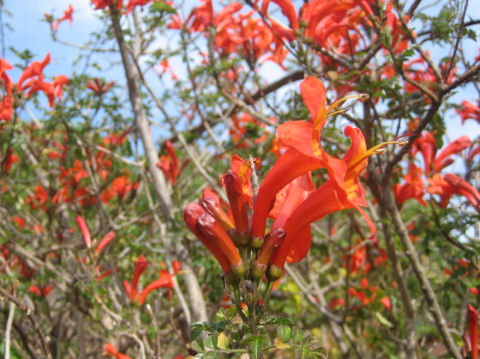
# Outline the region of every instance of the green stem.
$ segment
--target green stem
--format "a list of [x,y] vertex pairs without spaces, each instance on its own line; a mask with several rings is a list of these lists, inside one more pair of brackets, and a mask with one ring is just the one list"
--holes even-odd
[[263,307],[266,308],[269,302],[271,295],[271,294],[273,287],[274,282],[272,281],[268,281],[267,287],[265,292],[263,304]]
[[239,289],[238,287],[234,286],[234,300],[237,311],[241,318],[244,323],[248,323],[248,319],[243,312],[241,305],[241,303]]

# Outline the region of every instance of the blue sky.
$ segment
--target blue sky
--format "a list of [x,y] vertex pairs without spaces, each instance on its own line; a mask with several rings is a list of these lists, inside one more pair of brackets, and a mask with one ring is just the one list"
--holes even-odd
[[[92,6],[88,0],[23,0],[19,1],[11,0],[5,0],[5,8],[11,12],[12,16],[4,16],[3,20],[12,26],[13,31],[6,29],[5,38],[6,47],[13,46],[18,50],[30,49],[36,55],[36,59],[41,59],[47,53],[51,53],[53,61],[48,69],[52,74],[67,70],[71,68],[71,63],[77,52],[65,46],[54,43],[51,39],[49,26],[44,20],[44,14],[53,12],[56,17],[60,17],[69,4],[72,4],[74,8],[74,22],[72,27],[67,23],[60,24],[60,37],[72,41],[73,38],[79,44],[84,43],[88,38],[90,32],[101,27]],[[7,50],[7,59],[11,56]]]

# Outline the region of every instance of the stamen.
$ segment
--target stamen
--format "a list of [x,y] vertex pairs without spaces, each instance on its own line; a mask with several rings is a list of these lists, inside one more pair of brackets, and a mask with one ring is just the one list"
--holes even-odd
[[351,162],[349,166],[349,170],[355,167],[365,159],[375,154],[380,154],[386,151],[386,146],[390,145],[391,144],[395,144],[401,146],[405,145],[409,141],[405,139],[402,139],[398,140],[392,140],[381,143],[373,147],[362,154],[359,155],[358,158],[354,158]]
[[407,138],[403,138],[397,141],[399,142],[397,143],[399,146],[403,146],[407,144],[408,144],[409,140]]
[[342,114],[346,112],[348,110],[346,109],[341,109],[336,111],[335,111],[331,113],[329,113],[328,112],[327,117],[331,117],[336,115],[338,114]]
[[363,102],[367,100],[369,98],[368,94],[361,93],[363,94],[358,94],[346,96],[341,98],[330,105],[327,109],[327,113],[328,113],[340,106],[340,105],[348,100],[353,99]]

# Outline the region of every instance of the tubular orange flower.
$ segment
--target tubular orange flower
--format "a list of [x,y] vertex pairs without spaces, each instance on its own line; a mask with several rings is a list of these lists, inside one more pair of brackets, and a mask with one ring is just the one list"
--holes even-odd
[[[17,163],[19,159],[17,155],[13,153],[13,148],[11,147],[9,147],[6,152],[5,159],[4,159],[2,164],[4,169],[6,173],[9,173],[11,170],[13,164]],[[1,115],[0,118],[1,120]]]
[[143,255],[140,255],[138,259],[137,260],[134,271],[130,289],[130,298],[131,300],[135,300],[137,296],[137,292],[138,284],[139,279],[148,266],[148,262],[147,261]]
[[354,207],[345,197],[341,197],[336,184],[333,180],[329,180],[318,189],[312,192],[309,196],[290,216],[284,227],[286,234],[285,238],[281,245],[275,252],[270,262],[271,265],[270,274],[273,279],[280,277],[283,271],[283,266],[289,254],[293,262],[304,258],[310,247],[310,241],[297,241],[297,237],[302,230],[312,222],[317,220],[330,213],[344,209]]
[[457,114],[462,118],[462,125],[468,119],[472,119],[480,123],[480,100],[477,100],[477,106],[476,106],[472,103],[469,101],[465,100],[461,103],[462,107],[456,110]]
[[165,146],[166,152],[167,150],[167,155],[162,155],[158,163],[157,162],[157,167],[161,169],[167,178],[169,182],[173,185],[175,185],[177,180],[181,173],[184,168],[188,162],[188,160],[184,161],[181,165],[178,158],[175,153],[175,150],[171,141],[166,141]]
[[69,5],[67,9],[64,12],[63,16],[56,21],[51,22],[51,26],[52,30],[57,31],[61,22],[68,20],[69,23],[72,24],[73,20],[72,14],[73,16],[74,9],[72,5]]
[[237,248],[228,235],[216,221],[214,218],[207,213],[203,213],[198,219],[197,225],[201,233],[207,240],[215,245],[228,260],[233,271],[238,275],[243,275],[244,268],[242,259]]
[[115,231],[111,230],[113,231],[109,231],[102,239],[99,243],[95,250],[95,253],[98,255],[102,252],[105,247],[114,240],[116,235]]
[[424,161],[425,171],[428,175],[432,170],[436,173],[440,172],[442,169],[453,163],[453,159],[449,158],[451,156],[459,152],[472,145],[471,140],[466,136],[462,136],[451,142],[437,155],[437,148],[434,135],[430,132],[425,132],[422,136],[416,139],[411,150],[411,154],[414,155],[419,151],[420,151]]
[[[260,186],[254,208],[254,213],[252,219],[252,234],[253,238],[263,237],[265,229],[265,223],[267,215],[273,205],[277,193],[286,185],[301,175],[325,166],[329,171],[330,177],[334,177],[336,172],[331,164],[335,160],[325,152],[321,145],[321,133],[328,117],[341,112],[341,110],[337,111],[338,106],[349,99],[363,99],[364,95],[355,95],[342,98],[327,107],[326,102],[326,91],[321,81],[309,75],[300,85],[302,98],[311,115],[311,122],[297,121],[291,121],[280,125],[277,129],[277,138],[280,148],[286,149],[269,172]],[[337,167],[343,164],[337,161]]]
[[286,16],[290,23],[290,26],[295,30],[299,29],[299,24],[295,8],[291,1],[292,0],[264,0],[262,4],[261,13],[267,16],[268,12],[268,8],[271,2],[276,3],[280,8],[283,14]]
[[268,215],[274,219],[272,229],[282,228],[291,214],[308,196],[314,189],[314,184],[310,172],[295,179],[281,190],[277,195],[274,206]]
[[[323,157],[326,162],[326,166],[331,178],[307,197],[291,214],[283,227],[286,231],[286,238],[273,256],[271,261],[272,267],[270,274],[272,278],[280,276],[285,261],[288,256],[290,261],[296,262],[304,258],[310,247],[310,240],[298,240],[300,234],[307,229],[309,224],[333,212],[349,208],[355,208],[363,215],[370,227],[373,236],[377,230],[367,215],[360,207],[366,205],[365,194],[359,180],[360,173],[367,165],[368,157],[383,150],[389,144],[405,144],[403,140],[385,142],[367,150],[364,136],[359,129],[347,126],[344,133],[351,138],[352,144],[343,159],[337,159],[325,153]],[[304,128],[310,132],[312,129]],[[308,136],[304,134],[304,138]]]
[[433,164],[433,168],[434,172],[440,172],[444,168],[453,163],[453,159],[449,158],[451,156],[471,146],[472,144],[471,140],[466,136],[461,136],[447,145],[436,157]]
[[435,174],[432,178],[427,179],[431,186],[426,189],[430,194],[438,194],[441,198],[441,206],[446,207],[454,194],[458,194],[464,196],[474,207],[478,207],[480,204],[480,193],[470,184],[458,176],[448,172],[446,175]]
[[[44,68],[50,63],[50,54],[47,54],[44,59],[40,62],[36,61],[27,66],[20,77],[17,84],[18,90],[22,91],[26,89],[31,86],[32,78],[37,78],[43,81],[44,76],[43,73]],[[30,79],[25,85],[24,82],[28,79]]]
[[118,352],[117,348],[112,344],[110,343],[106,343],[104,346],[104,351],[111,356],[112,356],[117,359],[132,359],[132,358],[124,354]]
[[471,359],[478,359],[479,355],[478,344],[478,333],[479,329],[478,324],[478,313],[473,305],[469,304],[467,310],[468,332],[468,336],[470,341],[471,353]]
[[401,207],[405,201],[412,198],[416,199],[422,206],[426,206],[426,202],[423,198],[425,190],[424,183],[421,176],[423,172],[421,168],[416,166],[414,163],[409,163],[409,171],[404,177],[405,183],[401,184],[397,183],[394,187],[394,191],[397,204]]
[[209,238],[205,237],[198,226],[198,221],[201,216],[206,213],[204,209],[196,202],[192,202],[185,207],[184,214],[184,221],[187,226],[210,252],[214,255],[217,260],[225,273],[229,273],[231,269],[231,265],[228,259],[215,242],[210,241]]
[[242,188],[242,183],[240,178],[230,169],[223,177],[224,182],[226,191],[230,206],[234,219],[236,228],[240,233],[248,231],[248,225],[247,202],[248,198],[244,195]]
[[145,301],[149,293],[156,289],[161,288],[173,288],[173,284],[172,279],[174,275],[175,274],[168,273],[168,271],[162,271],[161,274],[160,278],[154,281],[147,286],[141,293],[137,300],[139,304],[143,304]]
[[95,6],[95,10],[99,10],[104,9],[110,6],[116,6],[117,9],[121,9],[123,5],[123,0],[91,0],[91,3]]
[[215,218],[217,222],[221,225],[224,230],[231,235],[233,230],[235,230],[234,224],[230,218],[220,206],[218,202],[217,202],[212,198],[201,198],[200,203],[205,210],[213,217]]
[[79,228],[82,234],[84,241],[85,244],[87,248],[90,248],[91,244],[91,237],[90,232],[87,225],[85,220],[82,216],[78,215],[76,217],[76,221]]
[[9,96],[12,92],[13,87],[13,83],[9,75],[6,74],[6,71],[13,69],[13,66],[4,59],[0,57],[0,78],[3,82],[2,86],[5,88],[6,92]]
[[212,25],[213,17],[214,16],[213,11],[213,6],[211,0],[202,0],[202,5],[199,6],[193,9],[187,19],[186,22],[188,25],[191,32],[199,31],[200,32],[204,31]]
[[101,96],[105,94],[109,89],[115,85],[115,82],[110,82],[106,83],[102,80],[98,78],[94,78],[92,82],[91,80],[86,83],[86,87],[93,91],[97,96]]
[[[269,215],[274,219],[272,226],[272,231],[285,227],[285,224],[294,211],[302,204],[314,189],[314,185],[309,172],[295,179],[281,190],[276,197],[275,204]],[[304,244],[304,247],[307,252],[311,242],[311,234],[310,227],[308,225],[296,234],[296,242]],[[289,251],[288,261],[297,261],[294,256],[304,252],[303,250],[299,251]],[[306,255],[300,255],[302,259]],[[301,248],[296,245],[297,250]]]

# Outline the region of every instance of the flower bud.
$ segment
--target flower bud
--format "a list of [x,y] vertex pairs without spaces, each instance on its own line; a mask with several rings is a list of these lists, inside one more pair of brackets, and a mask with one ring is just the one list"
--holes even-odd
[[235,226],[238,232],[248,232],[248,225],[247,202],[245,196],[242,189],[242,183],[240,178],[230,169],[223,177],[224,182],[231,210],[234,218]]
[[233,270],[236,265],[240,267],[236,270],[241,273],[241,268],[240,263],[243,263],[237,248],[228,235],[215,219],[206,212],[199,217],[197,224],[200,231],[204,238],[222,253],[227,259]]

